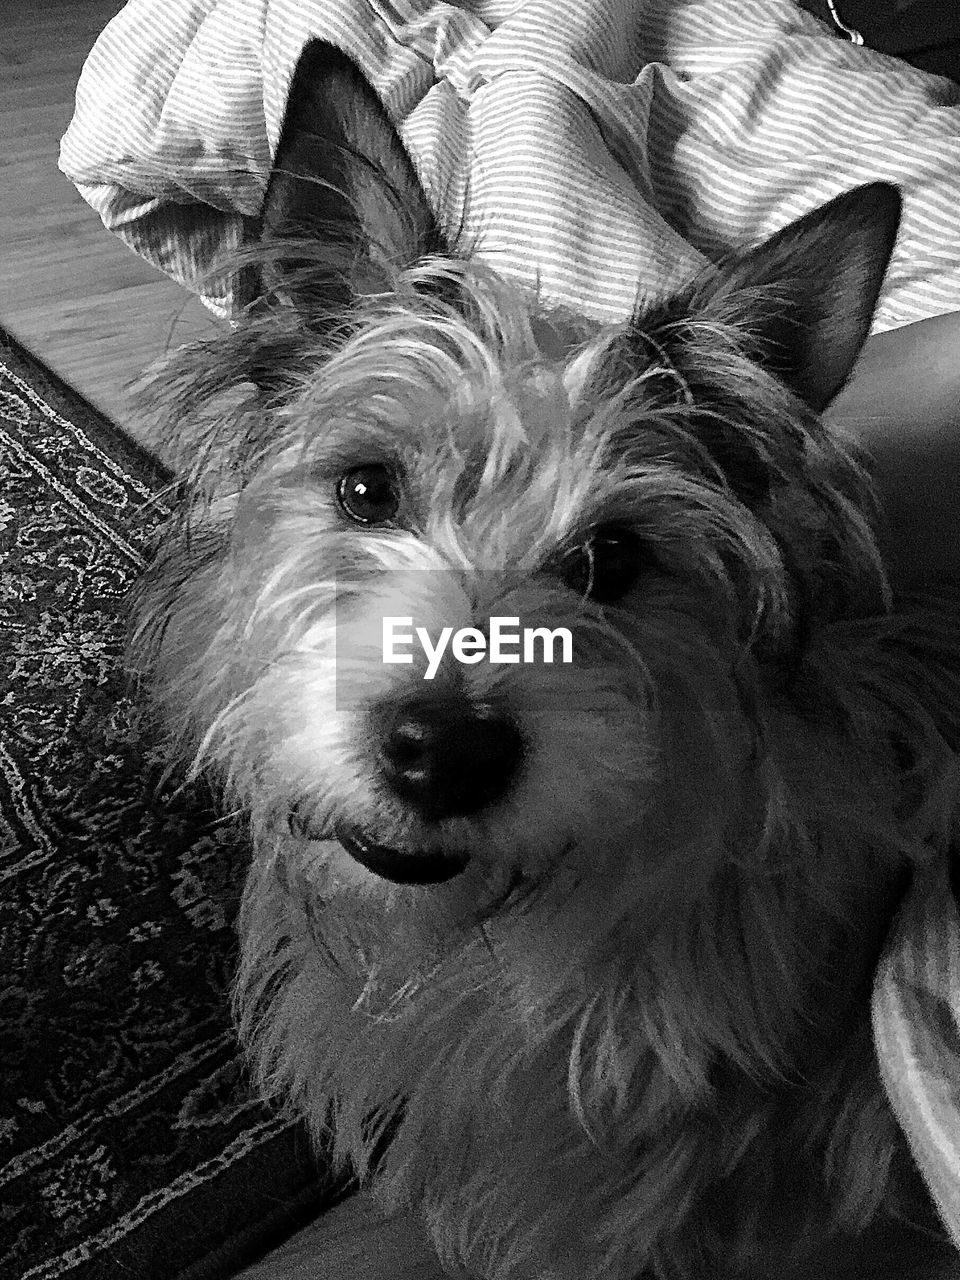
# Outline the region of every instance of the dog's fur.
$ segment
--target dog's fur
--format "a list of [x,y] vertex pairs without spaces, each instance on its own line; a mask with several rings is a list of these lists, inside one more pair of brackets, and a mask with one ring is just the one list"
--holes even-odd
[[[933,1231],[909,1232],[909,1164],[879,1084],[869,1033],[869,982],[898,896],[915,862],[945,849],[956,765],[917,692],[917,655],[901,643],[871,525],[873,506],[866,473],[819,416],[846,379],[865,338],[898,226],[899,197],[880,183],[849,193],[612,329],[548,309],[443,237],[397,135],[374,95],[344,55],[315,43],[298,67],[257,253],[261,295],[236,330],[180,355],[152,386],[184,498],[142,586],[133,651],[167,728],[174,758],[208,772],[251,818],[254,852],[242,916],[239,1023],[263,1085],[287,1098],[386,1201],[422,1212],[443,1260],[486,1280],[949,1275],[954,1265]],[[484,624],[495,613],[573,631],[573,665],[445,665],[428,685],[421,664],[386,667],[366,640],[386,612],[429,626]],[[437,793],[389,764],[399,716],[446,727],[422,764]],[[369,524],[350,517],[343,489],[361,466],[382,466],[390,487]],[[517,755],[479,795],[456,735]]]

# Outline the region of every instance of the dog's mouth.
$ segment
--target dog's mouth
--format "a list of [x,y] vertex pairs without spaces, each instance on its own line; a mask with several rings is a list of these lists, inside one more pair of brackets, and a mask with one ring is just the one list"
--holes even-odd
[[405,848],[385,844],[378,840],[368,831],[354,824],[338,823],[319,825],[295,806],[287,820],[290,831],[297,838],[320,842],[336,841],[357,862],[375,874],[393,883],[405,885],[422,885],[443,883],[462,873],[470,861],[470,854],[464,850]]
[[301,838],[317,841],[336,840],[353,859],[375,874],[396,884],[421,885],[442,883],[462,873],[469,862],[469,854],[464,851],[408,849],[387,845],[377,840],[368,832],[354,825],[338,824],[333,827],[318,831],[294,811],[288,820],[291,833]]
[[336,838],[349,855],[370,871],[394,883],[410,885],[442,883],[462,873],[469,860],[469,855],[460,851],[419,850],[401,849],[383,844],[373,839],[369,834],[356,827],[337,827]]

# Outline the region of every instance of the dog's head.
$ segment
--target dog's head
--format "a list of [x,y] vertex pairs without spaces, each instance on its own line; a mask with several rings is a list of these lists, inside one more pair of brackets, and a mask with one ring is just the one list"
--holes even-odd
[[[173,731],[253,809],[259,830],[331,850],[336,882],[441,883],[470,866],[498,891],[537,879],[560,858],[638,846],[644,871],[708,844],[770,832],[771,783],[754,791],[772,702],[808,685],[805,658],[825,626],[883,608],[884,581],[869,527],[866,478],[818,416],[846,380],[866,334],[897,229],[899,197],[879,183],[840,197],[758,247],[701,275],[681,296],[639,306],[629,322],[606,331],[543,307],[446,242],[396,132],[366,82],[340,53],[309,45],[298,68],[263,219],[260,297],[236,331],[185,357],[164,374],[164,396],[177,414],[173,455],[187,482],[186,504],[147,580],[138,642]],[[384,661],[384,618],[410,618],[401,652],[409,661]],[[495,618],[516,619],[501,662],[489,659]],[[448,627],[443,657],[428,655]]]

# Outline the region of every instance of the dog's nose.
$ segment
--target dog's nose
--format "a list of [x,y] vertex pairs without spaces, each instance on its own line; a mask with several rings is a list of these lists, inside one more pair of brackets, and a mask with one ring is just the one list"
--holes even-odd
[[521,736],[511,719],[491,707],[468,704],[464,699],[432,699],[406,705],[396,713],[383,739],[379,754],[382,774],[394,793],[429,820],[472,814],[501,798],[507,791],[519,767],[523,749]]

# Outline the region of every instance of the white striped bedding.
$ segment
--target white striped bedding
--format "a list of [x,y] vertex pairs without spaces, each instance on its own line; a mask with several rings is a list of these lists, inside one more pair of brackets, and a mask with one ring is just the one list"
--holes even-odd
[[[539,283],[546,297],[608,321],[627,315],[639,289],[652,297],[688,275],[701,259],[759,239],[843,190],[879,177],[897,182],[906,196],[903,227],[875,324],[878,332],[960,308],[960,88],[884,56],[852,47],[788,0],[216,0],[130,0],[93,49],[78,88],[76,113],[62,143],[60,165],[104,221],[134,249],[229,317],[238,301],[215,262],[259,212],[297,55],[310,35],[330,39],[352,55],[376,87],[401,130],[444,225],[459,227],[469,184],[468,230],[482,255],[506,273]],[[938,868],[910,897],[878,976],[874,1005],[875,1031],[887,1089],[945,1220],[960,1246],[960,929],[957,912]]]
[[79,84],[76,114],[63,140],[60,164],[110,228],[226,316],[235,306],[230,281],[217,273],[214,261],[259,211],[296,56],[311,34],[330,38],[354,56],[387,102],[446,226],[460,226],[468,183],[472,195],[466,225],[482,255],[510,274],[539,281],[545,295],[604,319],[619,319],[634,305],[637,287],[653,296],[689,274],[700,259],[761,238],[844,189],[877,177],[897,181],[907,196],[903,229],[875,326],[877,332],[960,307],[960,90],[950,82],[834,39],[830,30],[787,0],[464,0],[459,5],[418,0],[131,0],[96,43]]
[[873,997],[874,1036],[884,1085],[934,1201],[955,1242],[960,1249],[960,928],[944,866],[931,864],[914,884],[880,964]]

